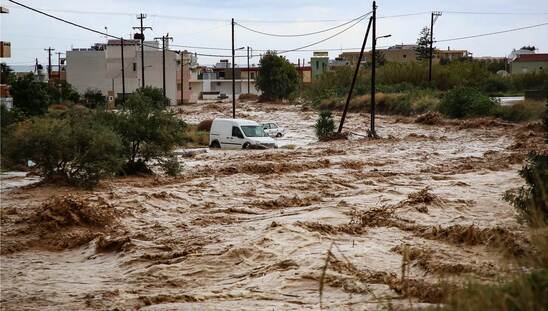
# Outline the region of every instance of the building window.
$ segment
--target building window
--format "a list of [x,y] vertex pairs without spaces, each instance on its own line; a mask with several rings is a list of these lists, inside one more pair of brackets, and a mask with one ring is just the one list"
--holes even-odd
[[137,63],[134,62],[132,65],[133,67],[133,71],[137,71]]
[[408,56],[405,54],[403,54],[403,58],[406,58]]
[[219,71],[219,77],[220,79],[224,79],[225,77],[225,72],[221,71],[220,73]]
[[319,69],[319,61],[316,61],[316,69]]
[[251,79],[255,79],[255,73],[252,72],[250,75]]

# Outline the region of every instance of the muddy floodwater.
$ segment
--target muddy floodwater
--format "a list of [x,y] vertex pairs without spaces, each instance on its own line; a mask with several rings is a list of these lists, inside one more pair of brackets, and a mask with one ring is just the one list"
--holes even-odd
[[[382,308],[388,305],[417,306],[438,303],[442,294],[441,281],[456,285],[471,279],[490,282],[522,268],[509,263],[508,256],[518,256],[529,250],[525,228],[516,221],[514,209],[502,199],[504,191],[523,185],[518,172],[529,149],[544,148],[540,126],[507,124],[492,120],[452,121],[434,125],[415,124],[413,118],[379,116],[377,130],[382,139],[370,140],[352,134],[349,140],[318,142],[314,135],[315,112],[292,106],[246,103],[238,106],[238,116],[259,121],[275,121],[289,133],[279,140],[280,149],[239,151],[209,150],[189,158],[179,158],[186,165],[181,177],[132,177],[108,180],[92,191],[57,186],[37,185],[17,174],[2,176],[1,229],[1,309],[6,310],[318,310],[358,310]],[[179,113],[182,119],[192,123],[231,113],[227,104],[210,104],[201,106],[184,106]],[[350,113],[347,131],[363,135],[368,125],[368,114]],[[320,303],[320,279],[323,287]]]

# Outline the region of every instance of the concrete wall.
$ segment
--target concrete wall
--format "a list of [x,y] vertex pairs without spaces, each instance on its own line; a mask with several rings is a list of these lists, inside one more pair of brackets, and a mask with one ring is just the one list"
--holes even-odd
[[67,51],[66,56],[66,71],[67,81],[81,94],[85,93],[87,89],[98,89],[102,91],[105,96],[107,94],[107,90],[111,88],[111,82],[107,77],[107,69],[105,51]]
[[510,64],[510,73],[513,74],[518,74],[532,72],[544,71],[548,70],[548,62],[543,62],[529,61],[525,62],[515,61]]
[[[120,45],[108,45],[106,51],[86,50],[67,51],[67,62],[66,69],[67,81],[74,86],[77,91],[82,94],[88,89],[92,88],[99,89],[105,95],[112,93],[114,83],[114,94],[122,94],[121,56]],[[124,46],[125,85],[126,93],[131,93],[141,86],[141,55],[138,46]],[[162,88],[163,84],[162,79],[162,51],[156,50],[145,50],[145,78],[146,86],[150,86]],[[177,104],[177,53],[166,51],[166,95],[170,100],[172,105]]]

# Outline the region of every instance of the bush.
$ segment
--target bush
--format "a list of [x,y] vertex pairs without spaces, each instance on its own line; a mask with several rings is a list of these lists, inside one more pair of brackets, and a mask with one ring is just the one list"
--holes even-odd
[[47,83],[35,82],[32,73],[23,77],[19,77],[12,83],[10,91],[13,98],[13,106],[20,111],[23,115],[27,117],[41,115],[45,114],[47,112],[50,101]]
[[160,165],[164,172],[165,173],[170,176],[176,176],[180,174],[182,170],[182,168],[180,164],[175,155],[171,155],[165,159],[160,160]]
[[34,162],[40,173],[46,180],[59,180],[76,186],[91,187],[97,184],[100,179],[115,174],[120,168],[123,161],[121,155],[121,142],[119,137],[110,129],[96,122],[91,115],[71,114],[62,119],[47,117],[36,117],[14,125],[5,141],[2,150],[2,156],[13,164],[30,161]]
[[520,219],[525,221],[533,225],[548,224],[548,155],[544,154],[537,154],[533,153],[528,156],[528,161],[520,171],[520,176],[525,179],[526,186],[519,188],[517,193],[509,192],[505,194],[504,199],[512,203],[520,215]]
[[204,120],[200,122],[197,126],[197,131],[204,131],[209,132],[211,128],[213,120],[211,119],[207,119],[209,120]]
[[249,93],[243,93],[241,94],[240,94],[238,99],[242,101],[255,101],[259,100],[259,96],[255,94]]
[[541,119],[545,110],[545,103],[538,101],[528,101],[526,100],[510,106],[501,106],[497,107],[494,111],[494,115],[507,121],[515,122],[519,122],[535,120]]
[[205,131],[203,131],[198,128],[199,126],[190,125],[185,128],[185,132],[184,137],[186,141],[195,144],[199,146],[208,146],[209,144],[209,132]]
[[327,110],[324,110],[320,112],[319,117],[315,125],[315,129],[317,137],[321,139],[330,135],[334,131],[335,127],[335,126],[331,111]]
[[100,90],[96,89],[88,89],[84,94],[83,96],[85,101],[84,105],[89,108],[91,109],[95,109],[99,107],[102,108],[106,107],[107,99],[102,93]]
[[484,284],[468,283],[465,288],[454,295],[442,306],[433,309],[436,310],[462,310],[473,311],[496,310],[507,311],[530,310],[544,310],[548,303],[548,297],[546,294],[546,288],[548,288],[548,269],[541,269],[528,274],[521,275],[506,284]]
[[486,92],[490,94],[494,94],[496,95],[509,91],[511,85],[509,80],[503,77],[497,76],[498,75],[493,75],[486,80],[482,88]]
[[467,87],[457,87],[447,92],[441,102],[439,108],[441,113],[449,117],[458,118],[489,115],[497,106],[496,102],[476,89]]

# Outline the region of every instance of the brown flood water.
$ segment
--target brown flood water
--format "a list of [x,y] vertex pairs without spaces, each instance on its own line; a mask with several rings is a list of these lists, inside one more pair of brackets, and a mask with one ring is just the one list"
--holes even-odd
[[[10,188],[5,185],[15,178],[3,179],[1,211],[1,309],[6,310],[134,310],[320,310],[319,283],[329,253],[328,267],[325,271],[322,307],[329,310],[357,310],[382,308],[391,298],[394,305],[418,305],[439,302],[442,292],[438,283],[441,278],[454,284],[470,279],[489,281],[518,269],[505,259],[508,254],[518,256],[529,250],[524,228],[517,223],[512,207],[501,199],[504,192],[523,183],[517,173],[529,148],[545,148],[537,128],[483,121],[433,126],[415,124],[410,119],[380,116],[378,131],[382,140],[357,139],[320,143],[314,138],[315,113],[301,111],[300,107],[251,104],[239,106],[239,116],[261,121],[276,121],[289,132],[279,143],[294,149],[236,151],[212,150],[184,160],[186,167],[181,177],[121,178],[104,182],[94,192],[50,186]],[[192,123],[229,113],[227,105],[186,106],[180,116]],[[363,134],[368,114],[349,114],[348,129]],[[407,254],[406,277],[401,281],[403,254]]]

